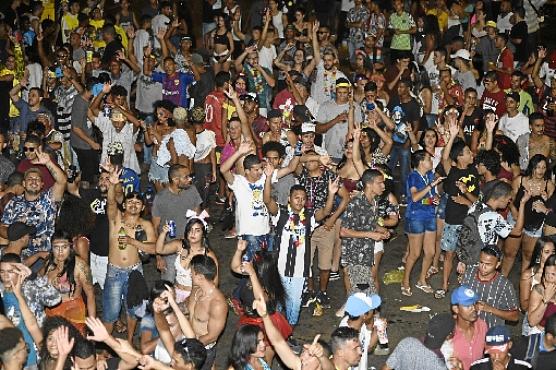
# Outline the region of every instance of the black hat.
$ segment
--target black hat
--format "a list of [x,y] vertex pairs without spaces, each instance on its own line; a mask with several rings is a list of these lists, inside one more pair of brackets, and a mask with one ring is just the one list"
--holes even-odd
[[295,105],[293,109],[293,114],[297,116],[300,120],[302,122],[310,122],[314,119],[313,118],[308,108],[304,105]]
[[439,349],[448,336],[452,333],[455,325],[454,319],[450,313],[441,313],[431,318],[428,324],[427,332],[424,340],[424,344],[427,348],[432,349]]
[[22,238],[27,235],[32,235],[36,233],[36,228],[33,226],[29,226],[21,222],[16,222],[9,225],[7,232],[8,240],[11,241],[16,241]]

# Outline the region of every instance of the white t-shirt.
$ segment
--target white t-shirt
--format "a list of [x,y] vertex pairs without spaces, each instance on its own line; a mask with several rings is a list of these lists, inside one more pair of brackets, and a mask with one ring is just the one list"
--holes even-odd
[[113,125],[110,118],[106,117],[102,111],[95,120],[94,124],[99,128],[103,135],[101,163],[105,163],[108,159],[108,155],[107,153],[109,145],[114,142],[121,142],[124,150],[124,157],[123,166],[131,169],[138,173],[141,173],[141,171],[135,151],[134,145],[137,137],[137,133],[134,133],[134,126],[130,123],[125,124],[121,131],[118,132]]
[[205,130],[196,134],[196,150],[195,154],[194,161],[197,162],[205,158],[209,155],[211,150],[216,147],[215,132],[209,130]]
[[333,100],[334,95],[336,90],[336,80],[341,77],[346,78],[345,74],[339,70],[336,69],[331,71],[327,71],[325,70],[323,61],[321,60],[318,64],[316,70],[316,77],[315,81],[311,86],[311,96],[319,105],[329,100]]
[[516,142],[518,137],[523,134],[529,132],[529,121],[527,117],[520,112],[515,116],[510,118],[507,114],[501,117],[499,123],[498,128],[507,136],[515,142]]
[[[358,366],[352,367],[349,369],[354,370],[367,370],[368,354],[369,345],[371,338],[371,331],[367,327],[367,325],[363,324],[359,332],[359,340],[361,345],[362,355]],[[348,327],[348,316],[346,316],[340,321],[339,327]]]
[[[151,25],[152,30],[154,35],[158,35],[157,34],[160,28],[164,28],[168,29],[169,25],[171,21],[170,20],[166,15],[162,14],[159,14],[152,18]],[[155,37],[154,40],[154,48],[157,49],[161,48],[160,42],[159,41],[157,37]]]
[[268,234],[270,230],[269,223],[269,214],[266,206],[263,200],[263,193],[266,176],[264,173],[259,180],[254,183],[250,183],[244,176],[238,175],[234,175],[234,179],[233,183],[228,185],[230,189],[234,191],[236,202],[235,220],[236,226],[236,231],[238,235],[246,235],[259,236]]
[[273,60],[277,58],[277,56],[276,49],[274,45],[271,45],[271,47],[267,47],[263,46],[260,49],[258,54],[259,56],[259,63],[262,67],[266,68],[271,71],[273,71]]
[[510,12],[504,16],[500,14],[498,15],[496,23],[497,27],[499,33],[506,33],[510,31],[512,27],[510,20],[513,14],[514,13]]
[[176,153],[179,156],[184,155],[191,160],[194,156],[196,151],[196,147],[192,143],[187,132],[182,129],[176,129],[169,134],[165,135],[162,139],[162,141],[157,154],[157,165],[164,167],[169,167],[168,163],[171,159],[171,155],[168,147],[168,143],[171,137],[173,140]]
[[[487,211],[479,215],[477,223],[479,234],[484,245],[496,245],[499,238],[506,238],[511,232],[513,228],[504,218],[504,217],[495,211]],[[470,214],[475,211],[477,204],[473,204],[467,213]]]
[[551,87],[552,79],[554,76],[556,72],[556,70],[549,67],[549,64],[545,61],[541,66],[539,73],[540,78],[544,78],[544,84]]

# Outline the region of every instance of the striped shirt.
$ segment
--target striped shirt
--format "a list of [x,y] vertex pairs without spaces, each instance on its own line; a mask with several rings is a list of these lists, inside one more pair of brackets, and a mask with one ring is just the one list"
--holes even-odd
[[[498,272],[490,281],[480,281],[478,275],[478,271],[479,265],[471,266],[465,273],[463,280],[460,284],[469,286],[479,297],[479,300],[495,308],[505,311],[512,311],[518,309],[518,303],[514,287],[508,279]],[[488,312],[480,311],[478,316],[485,321],[489,328],[498,325],[504,325],[505,321],[501,318],[496,316],[492,313]]]

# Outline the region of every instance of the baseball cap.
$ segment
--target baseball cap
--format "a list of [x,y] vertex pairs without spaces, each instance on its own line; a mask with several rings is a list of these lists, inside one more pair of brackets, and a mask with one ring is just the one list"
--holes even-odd
[[191,60],[194,65],[205,65],[205,62],[203,58],[200,54],[196,53],[192,53],[194,54],[191,54]]
[[301,126],[301,134],[310,133],[315,133],[316,131],[316,126],[314,123],[310,122],[303,122]]
[[180,40],[181,41],[192,41],[192,37],[189,35],[183,35]]
[[256,94],[252,93],[245,93],[247,94],[243,94],[238,98],[243,101],[248,100],[253,101],[258,103],[258,99]]
[[451,58],[460,58],[469,61],[471,60],[470,52],[468,50],[464,49],[459,49],[456,53],[451,55]]
[[492,327],[487,331],[485,339],[486,348],[486,352],[502,352],[506,350],[508,342],[511,340],[510,332],[508,328],[504,325],[501,325]]
[[470,306],[475,304],[479,299],[478,295],[470,288],[466,285],[462,285],[453,291],[451,298],[451,305],[457,305]]
[[26,235],[31,235],[36,233],[36,228],[33,226],[29,226],[22,222],[15,222],[8,226],[7,235],[9,241],[16,241],[20,239]]
[[497,23],[494,21],[491,20],[486,22],[485,27],[490,27],[497,28]]
[[351,295],[346,302],[345,311],[348,314],[355,317],[360,316],[380,306],[381,302],[381,298],[377,294],[373,294],[369,296],[361,292],[359,292]]
[[445,340],[453,331],[455,325],[455,321],[453,317],[450,313],[440,313],[431,318],[428,323],[427,332],[424,339],[424,344],[427,348],[432,349],[439,349],[442,345]]

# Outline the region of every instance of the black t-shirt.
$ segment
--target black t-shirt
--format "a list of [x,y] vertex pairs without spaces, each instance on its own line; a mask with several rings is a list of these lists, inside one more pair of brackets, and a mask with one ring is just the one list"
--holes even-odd
[[445,219],[446,223],[453,225],[461,225],[468,212],[468,206],[456,203],[452,198],[452,196],[462,195],[462,194],[456,184],[458,181],[462,182],[466,185],[469,192],[478,197],[480,191],[479,182],[479,176],[475,167],[472,165],[465,169],[460,169],[456,167],[452,167],[447,177],[443,182],[444,191],[449,195],[446,207],[446,217]]
[[528,47],[527,43],[528,37],[528,29],[527,25],[525,21],[520,21],[514,25],[511,29],[510,34],[510,38],[515,39],[521,39],[521,43],[517,44],[514,44],[515,48],[515,54],[514,56],[516,61],[522,62],[526,62],[528,58]]
[[85,200],[93,212],[96,216],[94,226],[90,235],[90,248],[91,252],[99,256],[108,256],[109,248],[109,226],[108,217],[106,213],[107,209],[107,200],[105,195],[102,195],[98,189],[81,189],[80,192],[83,200]]
[[471,144],[472,133],[473,131],[479,123],[482,118],[484,113],[480,107],[476,107],[472,113],[472,114],[468,116],[464,116],[463,125],[463,131],[466,144],[469,145]]

